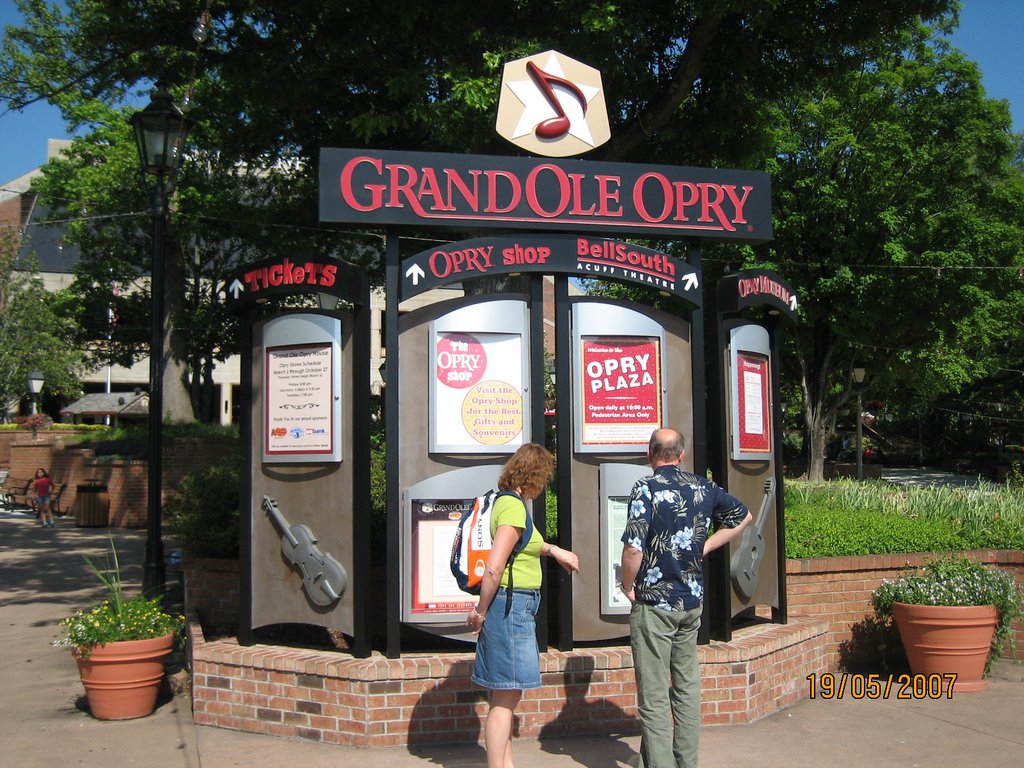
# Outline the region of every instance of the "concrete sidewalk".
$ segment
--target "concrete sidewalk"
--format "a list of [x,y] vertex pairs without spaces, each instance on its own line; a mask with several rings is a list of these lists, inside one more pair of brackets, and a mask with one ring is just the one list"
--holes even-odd
[[[0,736],[4,764],[24,768],[139,766],[170,768],[257,766],[261,768],[333,768],[345,764],[392,768],[437,765],[450,768],[486,765],[483,748],[471,745],[412,750],[401,748],[368,751],[229,731],[193,725],[188,695],[173,696],[165,690],[153,715],[133,721],[103,722],[90,717],[75,664],[67,650],[51,646],[60,633],[57,620],[101,598],[103,592],[81,556],[102,556],[113,538],[121,556],[126,582],[137,585],[141,580],[145,531],[76,528],[72,519],[60,519],[55,529],[43,529],[27,514],[0,511],[0,639],[10,658],[0,665]],[[986,691],[937,700],[897,700],[894,685],[888,700],[809,699],[752,725],[702,729],[702,765],[706,768],[740,768],[770,765],[804,768],[836,765],[878,768],[917,766],[1010,768],[1024,763],[1024,666],[1001,661]],[[636,765],[639,737],[610,735],[595,739],[517,740],[513,748],[517,765],[550,768],[623,768]]]

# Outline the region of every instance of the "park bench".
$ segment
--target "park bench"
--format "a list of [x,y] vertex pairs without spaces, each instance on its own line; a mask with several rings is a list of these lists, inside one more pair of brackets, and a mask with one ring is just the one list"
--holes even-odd
[[27,499],[32,488],[33,480],[7,476],[0,487],[0,500],[6,506],[17,506],[19,498],[25,498],[27,502],[21,506],[28,506]]
[[[32,509],[37,517],[39,516],[39,510],[36,505],[34,489],[32,487],[32,481],[30,481],[28,486],[23,493],[16,493],[12,494],[12,506],[23,506]],[[55,483],[52,485],[50,497],[50,508],[52,513],[56,515],[64,513],[60,511],[60,501],[65,487],[65,483]]]
[[55,483],[51,492],[51,512],[56,515],[61,515],[65,514],[60,508],[61,497],[66,487],[66,483]]

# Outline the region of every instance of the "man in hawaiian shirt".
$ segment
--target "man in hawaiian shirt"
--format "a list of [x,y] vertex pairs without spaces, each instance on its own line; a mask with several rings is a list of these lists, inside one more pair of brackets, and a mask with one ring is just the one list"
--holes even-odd
[[[623,592],[631,602],[630,631],[642,733],[641,756],[643,768],[692,768],[698,765],[700,718],[700,672],[696,649],[703,600],[702,557],[737,537],[753,518],[745,505],[709,480],[682,470],[684,443],[682,435],[674,429],[658,429],[651,436],[647,457],[654,473],[638,481],[632,489],[629,512],[622,540],[621,576]],[[709,526],[716,532],[709,536]]]

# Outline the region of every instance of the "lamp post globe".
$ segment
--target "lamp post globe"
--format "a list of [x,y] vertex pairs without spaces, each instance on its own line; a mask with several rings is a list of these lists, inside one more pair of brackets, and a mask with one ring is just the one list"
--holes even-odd
[[34,369],[28,374],[27,381],[29,391],[31,395],[31,412],[33,416],[38,413],[38,401],[44,385],[44,376],[38,369]]
[[153,226],[151,279],[151,328],[149,382],[147,536],[143,580],[143,592],[149,596],[163,595],[165,587],[165,570],[162,536],[162,435],[164,350],[166,327],[164,290],[166,269],[164,252],[168,192],[173,189],[186,135],[192,123],[174,103],[164,85],[158,82],[146,107],[128,118],[134,128],[144,182],[151,177],[152,183],[145,184],[151,194]]
[[133,114],[129,119],[134,128],[142,169],[145,173],[159,177],[173,177],[180,164],[184,142],[192,123],[174,103],[170,95],[162,83],[157,83],[148,105],[142,110]]

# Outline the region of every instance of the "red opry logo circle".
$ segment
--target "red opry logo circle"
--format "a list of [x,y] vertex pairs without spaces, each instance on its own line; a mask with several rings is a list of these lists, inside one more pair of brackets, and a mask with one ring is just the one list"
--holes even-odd
[[460,389],[472,387],[480,381],[487,367],[487,356],[484,346],[472,335],[464,333],[449,333],[438,339],[435,356],[436,374],[439,382],[447,386]]

